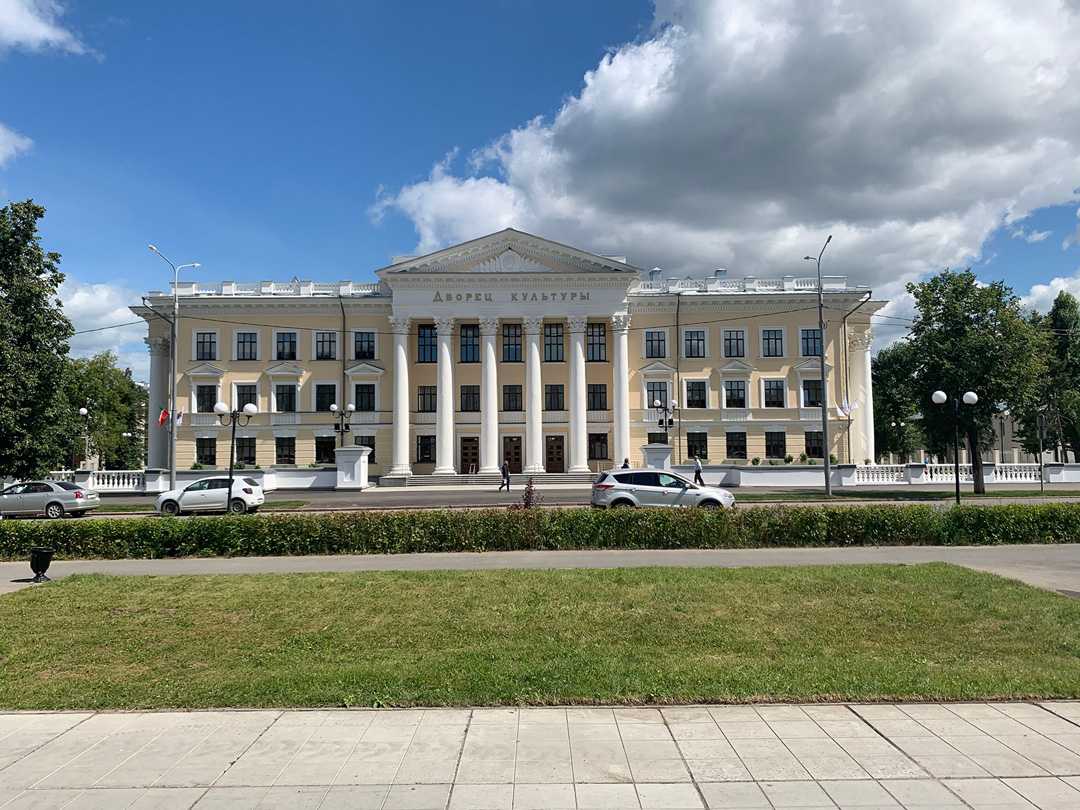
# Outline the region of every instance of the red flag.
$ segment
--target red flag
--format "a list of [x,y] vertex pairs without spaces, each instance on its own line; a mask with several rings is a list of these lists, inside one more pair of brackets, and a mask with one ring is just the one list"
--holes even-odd
[[158,419],[158,423],[159,427],[163,427],[167,422],[169,418],[169,413],[167,409],[163,409],[160,414]]

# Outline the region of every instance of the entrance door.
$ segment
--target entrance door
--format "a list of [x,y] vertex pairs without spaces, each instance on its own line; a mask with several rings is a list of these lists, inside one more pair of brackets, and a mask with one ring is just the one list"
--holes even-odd
[[503,456],[508,462],[509,469],[512,474],[520,474],[522,471],[522,438],[519,436],[503,436]]
[[460,440],[460,461],[459,472],[463,474],[470,474],[475,473],[479,465],[479,438],[474,436],[463,436]]
[[565,472],[564,446],[564,437],[560,435],[545,437],[545,471],[548,473],[561,473]]

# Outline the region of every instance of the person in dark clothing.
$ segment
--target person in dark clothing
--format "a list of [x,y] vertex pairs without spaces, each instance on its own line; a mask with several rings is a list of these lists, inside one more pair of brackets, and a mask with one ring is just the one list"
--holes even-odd
[[508,459],[504,458],[500,468],[502,479],[502,483],[500,484],[499,491],[501,491],[505,487],[506,491],[510,492],[510,471]]
[[624,460],[622,464],[622,469],[629,469],[630,467],[630,463],[628,458],[624,458]]

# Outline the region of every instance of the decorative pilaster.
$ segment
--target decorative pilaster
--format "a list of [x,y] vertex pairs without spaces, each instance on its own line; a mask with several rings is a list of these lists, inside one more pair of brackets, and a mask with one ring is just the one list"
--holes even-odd
[[452,341],[454,325],[454,319],[449,316],[436,319],[438,339],[437,353],[438,369],[436,447],[436,464],[432,474],[441,475],[456,475],[455,461],[454,400],[454,384],[452,354]]
[[568,319],[570,335],[570,377],[569,381],[570,409],[569,417],[570,433],[569,439],[570,461],[568,471],[572,473],[588,472],[587,447],[586,379],[585,364],[585,335],[587,318],[574,316]]
[[498,415],[499,407],[497,374],[496,339],[499,323],[498,318],[485,318],[480,320],[482,373],[481,396],[480,462],[480,473],[498,473],[500,463],[498,440]]
[[540,338],[543,322],[542,318],[531,317],[522,320],[526,337],[526,464],[524,469],[525,473],[541,473],[545,471],[542,425],[542,397],[543,391],[541,369]]
[[630,454],[629,381],[628,354],[628,333],[631,316],[627,313],[617,313],[611,316],[614,350],[613,386],[614,456],[613,460],[616,466],[621,465],[624,459],[628,459]]
[[144,338],[150,355],[150,369],[147,422],[149,430],[147,467],[153,469],[166,469],[169,465],[169,433],[174,425],[175,414],[164,426],[158,426],[158,419],[162,410],[169,407],[170,387],[169,383],[170,367],[170,341],[165,337]]
[[863,450],[862,456],[853,455],[852,461],[860,465],[866,457],[875,462],[874,414],[872,380],[871,350],[875,334],[868,328],[865,332],[853,334],[849,339],[849,346],[857,353],[861,353],[862,379],[862,396],[857,414],[862,439],[861,446]]
[[394,384],[393,407],[393,445],[392,464],[388,476],[411,476],[410,451],[409,372],[408,353],[408,341],[410,326],[410,318],[390,318],[390,324],[394,337]]

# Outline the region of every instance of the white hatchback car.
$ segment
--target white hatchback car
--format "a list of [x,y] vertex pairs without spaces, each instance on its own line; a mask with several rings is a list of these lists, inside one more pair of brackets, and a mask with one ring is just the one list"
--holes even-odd
[[186,512],[227,511],[233,514],[242,514],[246,512],[255,512],[264,502],[263,490],[256,480],[246,477],[233,477],[232,498],[227,499],[226,495],[229,485],[229,477],[213,477],[198,480],[185,486],[164,493],[158,496],[154,507],[159,514],[174,516]]
[[730,491],[717,487],[699,486],[676,474],[666,471],[654,469],[620,469],[603,473],[593,482],[591,505],[600,508],[629,507],[677,507],[734,508],[735,499]]

